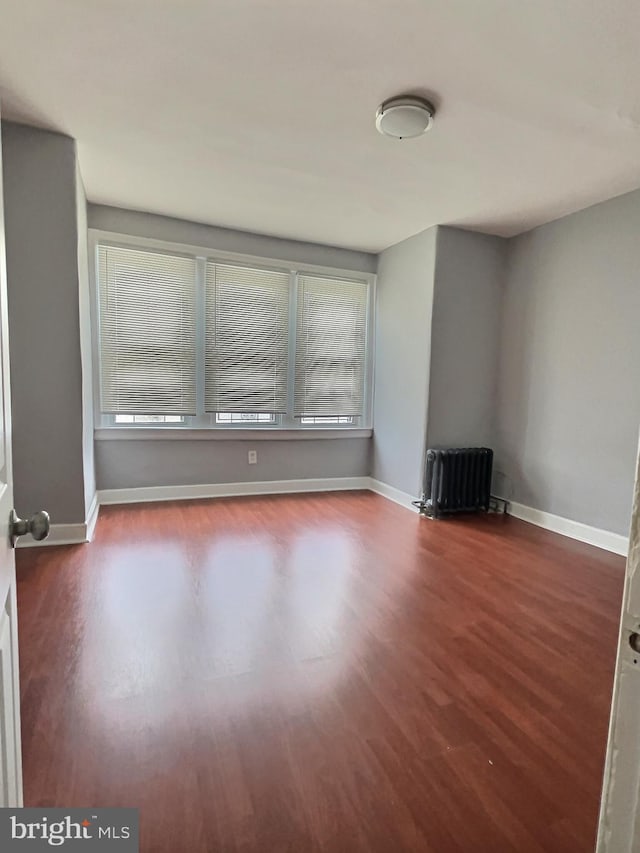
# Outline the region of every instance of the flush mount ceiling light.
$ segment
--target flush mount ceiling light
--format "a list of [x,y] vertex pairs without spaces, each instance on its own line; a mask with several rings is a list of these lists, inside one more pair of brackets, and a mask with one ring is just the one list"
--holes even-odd
[[435,113],[435,108],[429,101],[415,96],[397,96],[382,103],[376,113],[376,128],[381,134],[395,138],[400,139],[417,137],[427,132],[431,127]]

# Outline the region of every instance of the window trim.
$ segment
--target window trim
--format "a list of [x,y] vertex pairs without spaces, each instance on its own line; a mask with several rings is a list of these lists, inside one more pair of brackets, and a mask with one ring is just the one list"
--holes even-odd
[[[88,229],[93,377],[94,429],[96,439],[201,438],[260,439],[370,437],[372,430],[376,274],[246,254],[214,250],[208,247],[135,236],[97,229]],[[215,424],[215,414],[205,413],[186,418],[183,425],[167,424],[138,424],[116,425],[114,416],[103,414],[100,408],[100,318],[98,284],[98,245],[141,249],[193,257],[196,261],[196,294],[200,305],[204,305],[206,260],[213,260],[288,272],[290,276],[290,319],[288,413],[276,416],[276,423],[246,426],[239,424]],[[293,416],[293,389],[295,377],[291,365],[292,352],[295,355],[296,311],[298,288],[295,277],[299,272],[367,283],[367,321],[365,347],[365,381],[363,415],[352,424],[303,424]],[[196,321],[196,387],[198,411],[202,413],[204,390],[204,366],[205,324],[203,311],[198,309]]]

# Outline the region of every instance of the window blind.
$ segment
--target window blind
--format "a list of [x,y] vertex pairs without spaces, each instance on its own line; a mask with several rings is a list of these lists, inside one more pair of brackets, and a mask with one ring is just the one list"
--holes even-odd
[[367,302],[368,288],[365,282],[344,281],[300,274],[298,281],[295,390],[294,413],[296,417],[309,416],[361,416],[363,412],[365,383]]
[[205,406],[206,412],[269,413],[286,413],[287,405],[289,306],[289,273],[209,262],[206,268],[206,327]]
[[102,245],[98,250],[99,301],[100,309],[101,408],[104,413],[125,413],[179,415],[194,415],[196,410],[195,331],[195,259],[154,252]]

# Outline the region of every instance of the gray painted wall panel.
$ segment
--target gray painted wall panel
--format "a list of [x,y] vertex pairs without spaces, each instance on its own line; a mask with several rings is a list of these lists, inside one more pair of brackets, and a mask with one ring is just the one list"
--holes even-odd
[[437,228],[432,228],[383,251],[379,258],[377,286],[374,409],[374,427],[372,473],[374,478],[412,495],[419,496],[422,483],[422,462],[424,453],[429,374],[431,318]]
[[[136,440],[96,441],[96,464],[99,489],[171,485],[207,484],[317,478],[366,476],[369,472],[370,439],[345,439],[323,440],[261,441]],[[248,449],[257,449],[258,465],[249,465],[247,461]]]
[[495,442],[495,422],[498,365],[505,262],[507,240],[448,227],[438,227],[431,336],[431,349],[427,430],[428,447],[493,446]]
[[70,138],[29,127],[2,122],[2,135],[8,283],[13,427],[14,488],[16,508],[21,515],[47,508],[54,523],[76,523],[85,521],[85,508],[82,441],[83,419],[78,294],[78,238],[76,214],[75,142]]
[[542,510],[622,534],[628,533],[640,413],[640,336],[637,329],[640,310],[640,191],[636,191],[541,227],[510,241],[500,366],[497,468],[505,473],[501,490],[514,500]]

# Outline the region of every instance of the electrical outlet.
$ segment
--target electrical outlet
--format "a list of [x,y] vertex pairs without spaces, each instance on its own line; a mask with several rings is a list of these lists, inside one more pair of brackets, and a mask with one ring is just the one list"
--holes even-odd
[[249,451],[248,452],[248,463],[251,464],[257,464],[257,451],[255,450],[251,450]]

